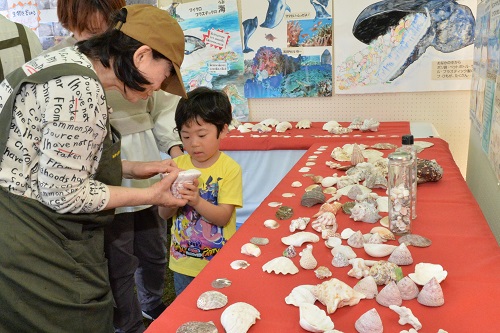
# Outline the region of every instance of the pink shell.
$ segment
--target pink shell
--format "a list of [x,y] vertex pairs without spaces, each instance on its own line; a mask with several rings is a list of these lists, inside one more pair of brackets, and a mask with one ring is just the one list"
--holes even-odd
[[413,263],[413,259],[411,253],[405,243],[402,243],[393,251],[388,259],[388,261],[398,265],[410,265]]
[[435,307],[440,306],[444,304],[444,295],[441,287],[439,283],[434,276],[430,281],[425,284],[422,289],[418,295],[417,300],[420,304],[427,306]]
[[364,240],[362,233],[358,230],[349,237],[347,241],[348,245],[355,248],[363,248]]
[[390,305],[394,305],[401,306],[402,304],[402,298],[399,290],[396,284],[396,282],[392,281],[391,281],[380,291],[376,297],[376,302],[384,306],[389,307]]
[[402,299],[405,300],[409,300],[413,299],[418,296],[419,291],[418,287],[412,279],[406,276],[407,277],[405,277],[396,283],[400,291]]
[[366,299],[371,299],[375,298],[378,294],[378,288],[375,280],[373,276],[369,275],[360,280],[353,288],[356,291],[363,293],[366,297]]
[[358,318],[355,323],[355,327],[358,333],[383,333],[383,325],[380,316],[375,308],[373,308],[366,312]]

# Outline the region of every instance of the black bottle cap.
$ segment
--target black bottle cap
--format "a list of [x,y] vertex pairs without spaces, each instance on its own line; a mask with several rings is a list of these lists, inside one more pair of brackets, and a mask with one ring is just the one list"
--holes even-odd
[[402,144],[405,145],[413,145],[414,143],[414,139],[413,135],[409,134],[402,136]]

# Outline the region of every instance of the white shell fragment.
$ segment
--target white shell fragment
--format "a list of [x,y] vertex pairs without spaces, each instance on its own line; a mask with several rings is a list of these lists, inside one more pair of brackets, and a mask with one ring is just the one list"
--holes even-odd
[[303,243],[308,242],[317,242],[321,239],[320,238],[319,236],[311,232],[304,231],[300,231],[288,236],[284,237],[281,238],[281,241],[286,245],[292,245],[296,247],[300,247]]
[[231,285],[231,281],[226,278],[218,278],[213,281],[212,282],[211,284],[213,288],[220,289],[227,287],[228,287]]
[[434,276],[439,284],[445,279],[447,275],[447,271],[444,270],[442,266],[438,264],[424,263],[420,263],[415,266],[415,272],[407,275],[417,284],[424,286],[427,282],[429,282]]
[[282,203],[280,202],[269,202],[268,205],[270,207],[274,207],[272,208],[277,207],[278,207],[282,205]]
[[315,304],[316,298],[312,293],[313,285],[300,285],[295,287],[285,299],[286,304],[293,305],[297,307],[305,303],[311,304]]
[[269,239],[265,237],[253,237],[250,239],[250,243],[257,245],[267,245],[269,243]]
[[269,219],[265,221],[264,222],[264,226],[270,229],[276,229],[280,226],[278,222],[275,220]]
[[303,184],[299,181],[296,181],[292,182],[291,186],[295,188],[301,187],[302,185]]
[[334,328],[334,324],[330,317],[325,313],[326,312],[313,304],[305,303],[299,306],[300,320],[299,322],[301,327],[305,330],[311,332],[324,332],[328,330],[332,330]]
[[419,330],[423,327],[419,320],[415,317],[410,309],[404,306],[390,305],[389,308],[395,312],[400,316],[398,323],[401,325],[409,324],[412,325],[415,330]]
[[235,270],[241,269],[245,269],[250,265],[247,261],[243,260],[234,260],[234,261],[230,263],[231,268],[233,268]]
[[269,273],[273,272],[276,274],[282,274],[284,275],[289,274],[293,275],[299,272],[299,269],[295,265],[291,259],[286,257],[280,256],[269,261],[262,266],[263,271],[265,271]]
[[250,256],[255,257],[259,257],[261,254],[261,249],[256,245],[252,243],[245,243],[241,248],[241,253]]
[[207,291],[201,294],[197,300],[197,308],[204,310],[209,310],[221,308],[227,304],[228,300],[227,296],[220,292],[211,290],[212,291]]
[[238,302],[232,304],[225,309],[222,314],[220,319],[222,325],[227,333],[246,333],[253,324],[255,324],[256,320],[260,318],[260,312],[256,308],[249,304],[244,302]]

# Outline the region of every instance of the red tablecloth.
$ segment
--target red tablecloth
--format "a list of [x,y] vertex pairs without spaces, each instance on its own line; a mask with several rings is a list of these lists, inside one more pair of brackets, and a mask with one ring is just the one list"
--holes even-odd
[[[350,133],[339,135],[332,134],[322,129],[325,122],[312,122],[310,129],[299,129],[295,128],[296,122],[290,122],[293,128],[282,133],[277,133],[274,128],[271,132],[265,133],[260,133],[254,132],[242,133],[236,129],[231,130],[227,136],[221,141],[220,150],[306,150],[314,144],[320,142],[335,142],[336,139],[341,137],[354,139],[363,138],[377,137],[382,139],[388,137],[400,137],[411,132],[409,122],[381,122],[378,131],[374,132],[371,131],[363,132],[359,130],[354,130]],[[339,122],[343,127],[347,127],[351,123],[345,122]]]
[[[419,153],[419,158],[434,159],[444,168],[444,177],[438,182],[419,185],[417,207],[418,216],[412,227],[412,232],[430,238],[433,242],[431,246],[426,248],[409,247],[415,262],[411,266],[402,266],[404,275],[414,272],[415,264],[422,262],[440,264],[448,271],[448,276],[441,284],[446,304],[439,307],[426,307],[415,300],[403,301],[402,305],[410,308],[423,325],[421,332],[436,332],[441,328],[451,333],[464,332],[499,332],[498,316],[500,312],[500,250],[477,203],[473,197],[452,157],[446,142],[441,139],[424,139],[436,145]],[[318,284],[324,281],[316,278],[313,271],[303,270],[299,265],[299,256],[292,259],[299,269],[299,274],[285,276],[263,272],[262,265],[281,254],[286,247],[281,241],[281,237],[289,235],[290,220],[280,221],[282,227],[272,230],[263,227],[265,219],[275,219],[276,208],[268,207],[269,202],[278,201],[295,209],[294,217],[311,216],[318,211],[319,205],[307,208],[300,205],[300,199],[306,185],[313,184],[311,180],[298,171],[321,144],[315,144],[290,171],[206,268],[148,329],[147,333],[174,332],[183,323],[189,321],[214,321],[220,332],[224,332],[219,318],[225,308],[207,311],[196,308],[196,300],[202,292],[213,289],[210,284],[214,279],[224,277],[233,281],[230,287],[219,290],[228,296],[229,304],[242,301],[251,304],[261,312],[261,318],[248,332],[306,332],[299,326],[299,311],[297,307],[286,304],[284,300],[294,287],[304,284]],[[338,330],[345,332],[355,332],[354,323],[361,315],[372,308],[376,308],[382,319],[385,333],[411,329],[410,325],[400,326],[398,322],[399,316],[390,309],[380,305],[373,299],[362,300],[356,306],[340,308],[330,316]],[[335,277],[345,282],[352,287],[359,281],[347,274],[351,267],[335,268],[331,263],[333,256],[321,241],[314,244],[313,253],[319,264],[329,267]],[[317,163],[310,172],[327,177],[337,171],[324,166],[332,149],[345,143],[352,143],[353,139],[340,139],[319,155]],[[262,255],[256,258],[246,256],[240,253],[240,247],[254,236],[269,237],[270,243],[261,247]],[[336,215],[340,231],[347,227],[367,233],[376,225],[354,221],[341,212]],[[237,259],[247,260],[251,265],[245,270],[232,270],[229,263]],[[359,139],[357,143],[374,144],[380,139]],[[354,249],[360,258],[371,259],[362,249]],[[305,185],[301,188],[292,188],[291,182],[298,180]],[[297,196],[290,198],[281,197],[284,192],[295,192]],[[399,143],[399,139],[388,139],[384,142]],[[309,224],[305,231],[314,231]],[[376,190],[380,195],[384,195],[384,190]],[[315,302],[322,309],[326,309],[321,303]],[[388,243],[398,245],[397,240]],[[344,196],[341,201],[349,200]]]

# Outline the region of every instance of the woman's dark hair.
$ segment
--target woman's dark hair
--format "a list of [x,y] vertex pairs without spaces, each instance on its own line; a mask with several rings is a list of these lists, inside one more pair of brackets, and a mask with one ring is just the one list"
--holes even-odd
[[232,120],[232,107],[228,97],[223,91],[215,90],[205,87],[199,87],[187,93],[188,99],[181,98],[177,106],[175,115],[176,129],[179,133],[183,125],[192,121],[196,121],[198,124],[198,118],[203,120],[205,122],[215,125],[217,129],[217,138],[224,128],[224,125],[229,125]]
[[[76,44],[80,52],[92,59],[99,60],[104,67],[110,68],[112,63],[114,73],[118,79],[124,83],[125,87],[141,92],[146,89],[142,86],[150,83],[135,66],[133,58],[135,51],[144,44],[126,35],[119,30],[115,28],[118,22],[126,22],[127,11],[124,8],[115,12],[111,18],[109,28],[103,33],[87,40],[81,41]],[[153,49],[153,59],[168,59],[160,53]],[[174,70],[172,65],[172,72]]]

